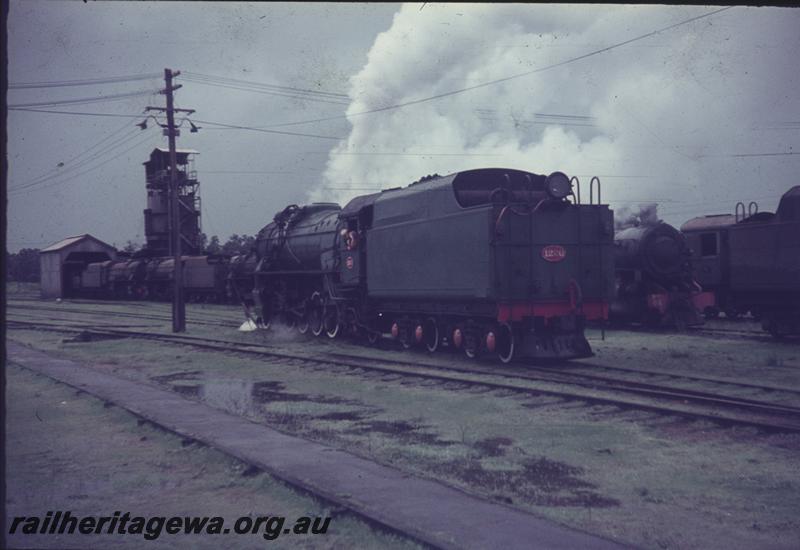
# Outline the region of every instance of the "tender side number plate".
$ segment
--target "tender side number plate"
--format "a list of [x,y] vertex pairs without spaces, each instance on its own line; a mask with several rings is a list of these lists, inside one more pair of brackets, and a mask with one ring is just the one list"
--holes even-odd
[[566,256],[566,250],[563,246],[557,245],[549,245],[542,248],[541,253],[541,257],[545,260],[549,262],[559,262],[563,260]]

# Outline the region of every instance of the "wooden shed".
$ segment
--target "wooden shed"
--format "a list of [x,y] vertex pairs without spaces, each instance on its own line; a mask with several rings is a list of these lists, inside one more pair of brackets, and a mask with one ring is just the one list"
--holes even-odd
[[66,238],[45,248],[40,251],[41,280],[41,298],[59,298],[68,296],[72,279],[82,271],[87,263],[115,259],[117,251],[114,247],[88,234],[85,234]]

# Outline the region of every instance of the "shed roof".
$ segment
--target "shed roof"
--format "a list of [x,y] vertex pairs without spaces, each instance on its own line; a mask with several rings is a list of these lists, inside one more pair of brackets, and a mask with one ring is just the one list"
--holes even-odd
[[69,237],[50,245],[45,248],[40,250],[40,253],[59,251],[67,247],[78,243],[86,239],[91,239],[108,248],[113,250],[114,247],[96,238],[89,234],[83,234]]

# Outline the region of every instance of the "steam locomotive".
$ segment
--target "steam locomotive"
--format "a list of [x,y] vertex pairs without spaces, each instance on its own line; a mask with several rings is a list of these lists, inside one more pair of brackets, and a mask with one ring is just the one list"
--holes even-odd
[[680,328],[702,324],[703,320],[698,312],[714,306],[714,294],[705,290],[695,281],[691,261],[691,251],[684,235],[672,226],[661,221],[623,229],[614,234],[615,246],[614,251],[616,283],[615,298],[611,307],[611,320],[617,323],[640,322],[650,327],[673,326]]
[[721,308],[729,318],[748,312],[762,320],[763,328],[776,336],[800,333],[800,185],[788,190],[782,197],[776,212],[759,212],[756,204],[752,202],[746,210],[744,203],[738,203],[734,215],[712,215],[695,218],[686,222],[681,228],[691,246],[692,257],[698,282],[716,294],[718,305],[705,311],[715,317]]
[[581,204],[573,192],[572,181],[560,171],[546,176],[510,169],[480,169],[420,179],[409,186],[355,198],[342,208],[332,203],[285,207],[258,235],[255,252],[254,286],[249,304],[253,320],[264,327],[277,320],[297,327],[299,331],[333,338],[345,334],[361,336],[372,342],[389,333],[406,347],[418,346],[433,352],[445,344],[472,358],[482,353],[495,355],[505,364],[517,357],[542,358],[577,358],[592,355],[583,331],[585,321],[606,319],[613,290],[613,214],[605,204]]

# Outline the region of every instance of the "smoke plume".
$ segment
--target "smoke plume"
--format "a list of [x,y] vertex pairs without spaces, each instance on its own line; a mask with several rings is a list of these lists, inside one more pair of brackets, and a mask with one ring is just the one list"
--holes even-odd
[[657,214],[658,205],[654,203],[639,205],[638,210],[628,206],[619,207],[615,212],[614,216],[615,230],[618,231],[632,227],[656,225],[661,222]]
[[[669,200],[668,215],[689,217],[687,209],[718,209],[722,198],[752,196],[752,180],[770,182],[769,194],[788,185],[789,168],[780,162],[726,158],[735,153],[757,150],[780,151],[786,148],[785,133],[769,130],[765,124],[800,110],[798,95],[785,93],[800,84],[793,60],[800,52],[797,11],[736,8],[576,62],[514,79],[505,78],[555,64],[711,11],[700,7],[639,6],[442,4],[403,5],[389,29],[377,36],[362,70],[351,78],[349,115],[351,133],[330,152],[323,184],[310,192],[309,199],[343,202],[370,189],[405,185],[428,173],[446,174],[465,169],[492,166],[514,168],[545,174],[558,170],[581,177],[585,197],[591,175],[601,176],[604,201],[615,207],[644,202]],[[474,86],[493,80],[501,82],[433,100],[371,114],[358,114]]]

